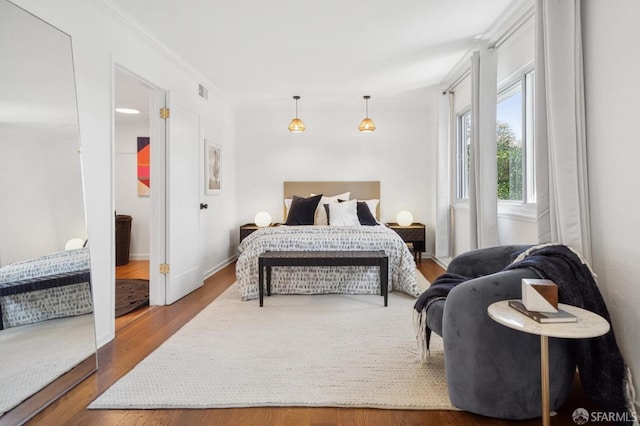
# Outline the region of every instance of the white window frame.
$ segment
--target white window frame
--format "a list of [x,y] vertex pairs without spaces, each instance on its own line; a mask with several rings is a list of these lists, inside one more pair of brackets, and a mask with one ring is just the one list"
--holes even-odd
[[466,143],[469,138],[463,139],[463,133],[465,130],[463,123],[466,115],[471,116],[471,111],[469,107],[456,114],[456,196],[457,202],[468,202],[469,198],[469,186],[470,180],[469,173],[469,169],[463,166],[468,161],[467,154]]

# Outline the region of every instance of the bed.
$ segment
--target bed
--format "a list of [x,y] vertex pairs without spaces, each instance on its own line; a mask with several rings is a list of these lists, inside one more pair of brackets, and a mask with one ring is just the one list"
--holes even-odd
[[[416,269],[413,256],[403,241],[396,232],[381,224],[367,226],[352,224],[333,225],[330,212],[339,212],[342,207],[333,204],[343,204],[338,199],[349,193],[349,200],[372,201],[366,204],[374,217],[379,218],[379,208],[380,182],[284,182],[284,200],[290,200],[296,195],[300,197],[309,197],[313,194],[327,194],[318,205],[329,204],[331,209],[320,207],[330,218],[319,217],[320,210],[316,211],[314,225],[285,225],[262,228],[247,236],[239,246],[240,253],[236,266],[238,287],[242,301],[259,298],[258,256],[267,251],[349,251],[360,250],[365,251],[384,250],[389,257],[389,291],[397,290],[415,297],[422,293],[416,284]],[[361,266],[339,267],[274,267],[271,276],[271,294],[322,294],[331,293],[354,294],[380,294],[380,278],[378,268]],[[290,213],[285,206],[285,218]]]
[[13,263],[0,268],[0,329],[34,323],[51,319],[92,313],[93,309],[90,281],[89,248],[82,248],[58,252],[24,261]]

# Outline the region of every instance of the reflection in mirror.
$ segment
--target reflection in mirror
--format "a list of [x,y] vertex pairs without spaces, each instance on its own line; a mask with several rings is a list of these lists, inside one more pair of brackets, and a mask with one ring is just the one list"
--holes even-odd
[[0,151],[0,308],[0,413],[0,424],[10,417],[19,423],[30,417],[67,389],[59,389],[52,393],[40,390],[55,381],[50,387],[72,386],[95,370],[95,337],[83,193],[79,148],[79,131],[71,43],[69,36],[6,0],[0,0]]

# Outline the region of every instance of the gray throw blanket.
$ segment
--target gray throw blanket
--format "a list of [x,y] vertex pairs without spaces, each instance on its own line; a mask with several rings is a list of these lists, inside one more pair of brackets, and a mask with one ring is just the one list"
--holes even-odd
[[[612,326],[608,333],[598,338],[572,340],[577,356],[577,364],[582,384],[586,392],[604,411],[635,414],[633,403],[633,386],[631,382],[631,375],[618,348]],[[598,288],[592,272],[587,263],[575,252],[566,246],[553,244],[531,247],[504,269],[526,268],[531,269],[541,278],[554,281],[559,287],[559,302],[579,307],[596,313],[611,323],[611,318]],[[454,286],[472,278],[447,273],[435,280],[430,288],[421,295],[413,308],[424,316],[429,306],[433,301],[443,299]],[[431,331],[427,328],[425,338],[428,346]],[[630,421],[623,424],[632,424]]]

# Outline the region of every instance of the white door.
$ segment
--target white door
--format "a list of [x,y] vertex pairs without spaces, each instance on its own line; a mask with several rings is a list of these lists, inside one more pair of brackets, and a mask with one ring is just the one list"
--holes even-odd
[[204,284],[200,264],[200,193],[202,186],[200,175],[200,116],[179,102],[172,102],[168,121],[169,133],[167,148],[167,222],[166,261],[170,269],[166,277],[166,303],[171,304]]

